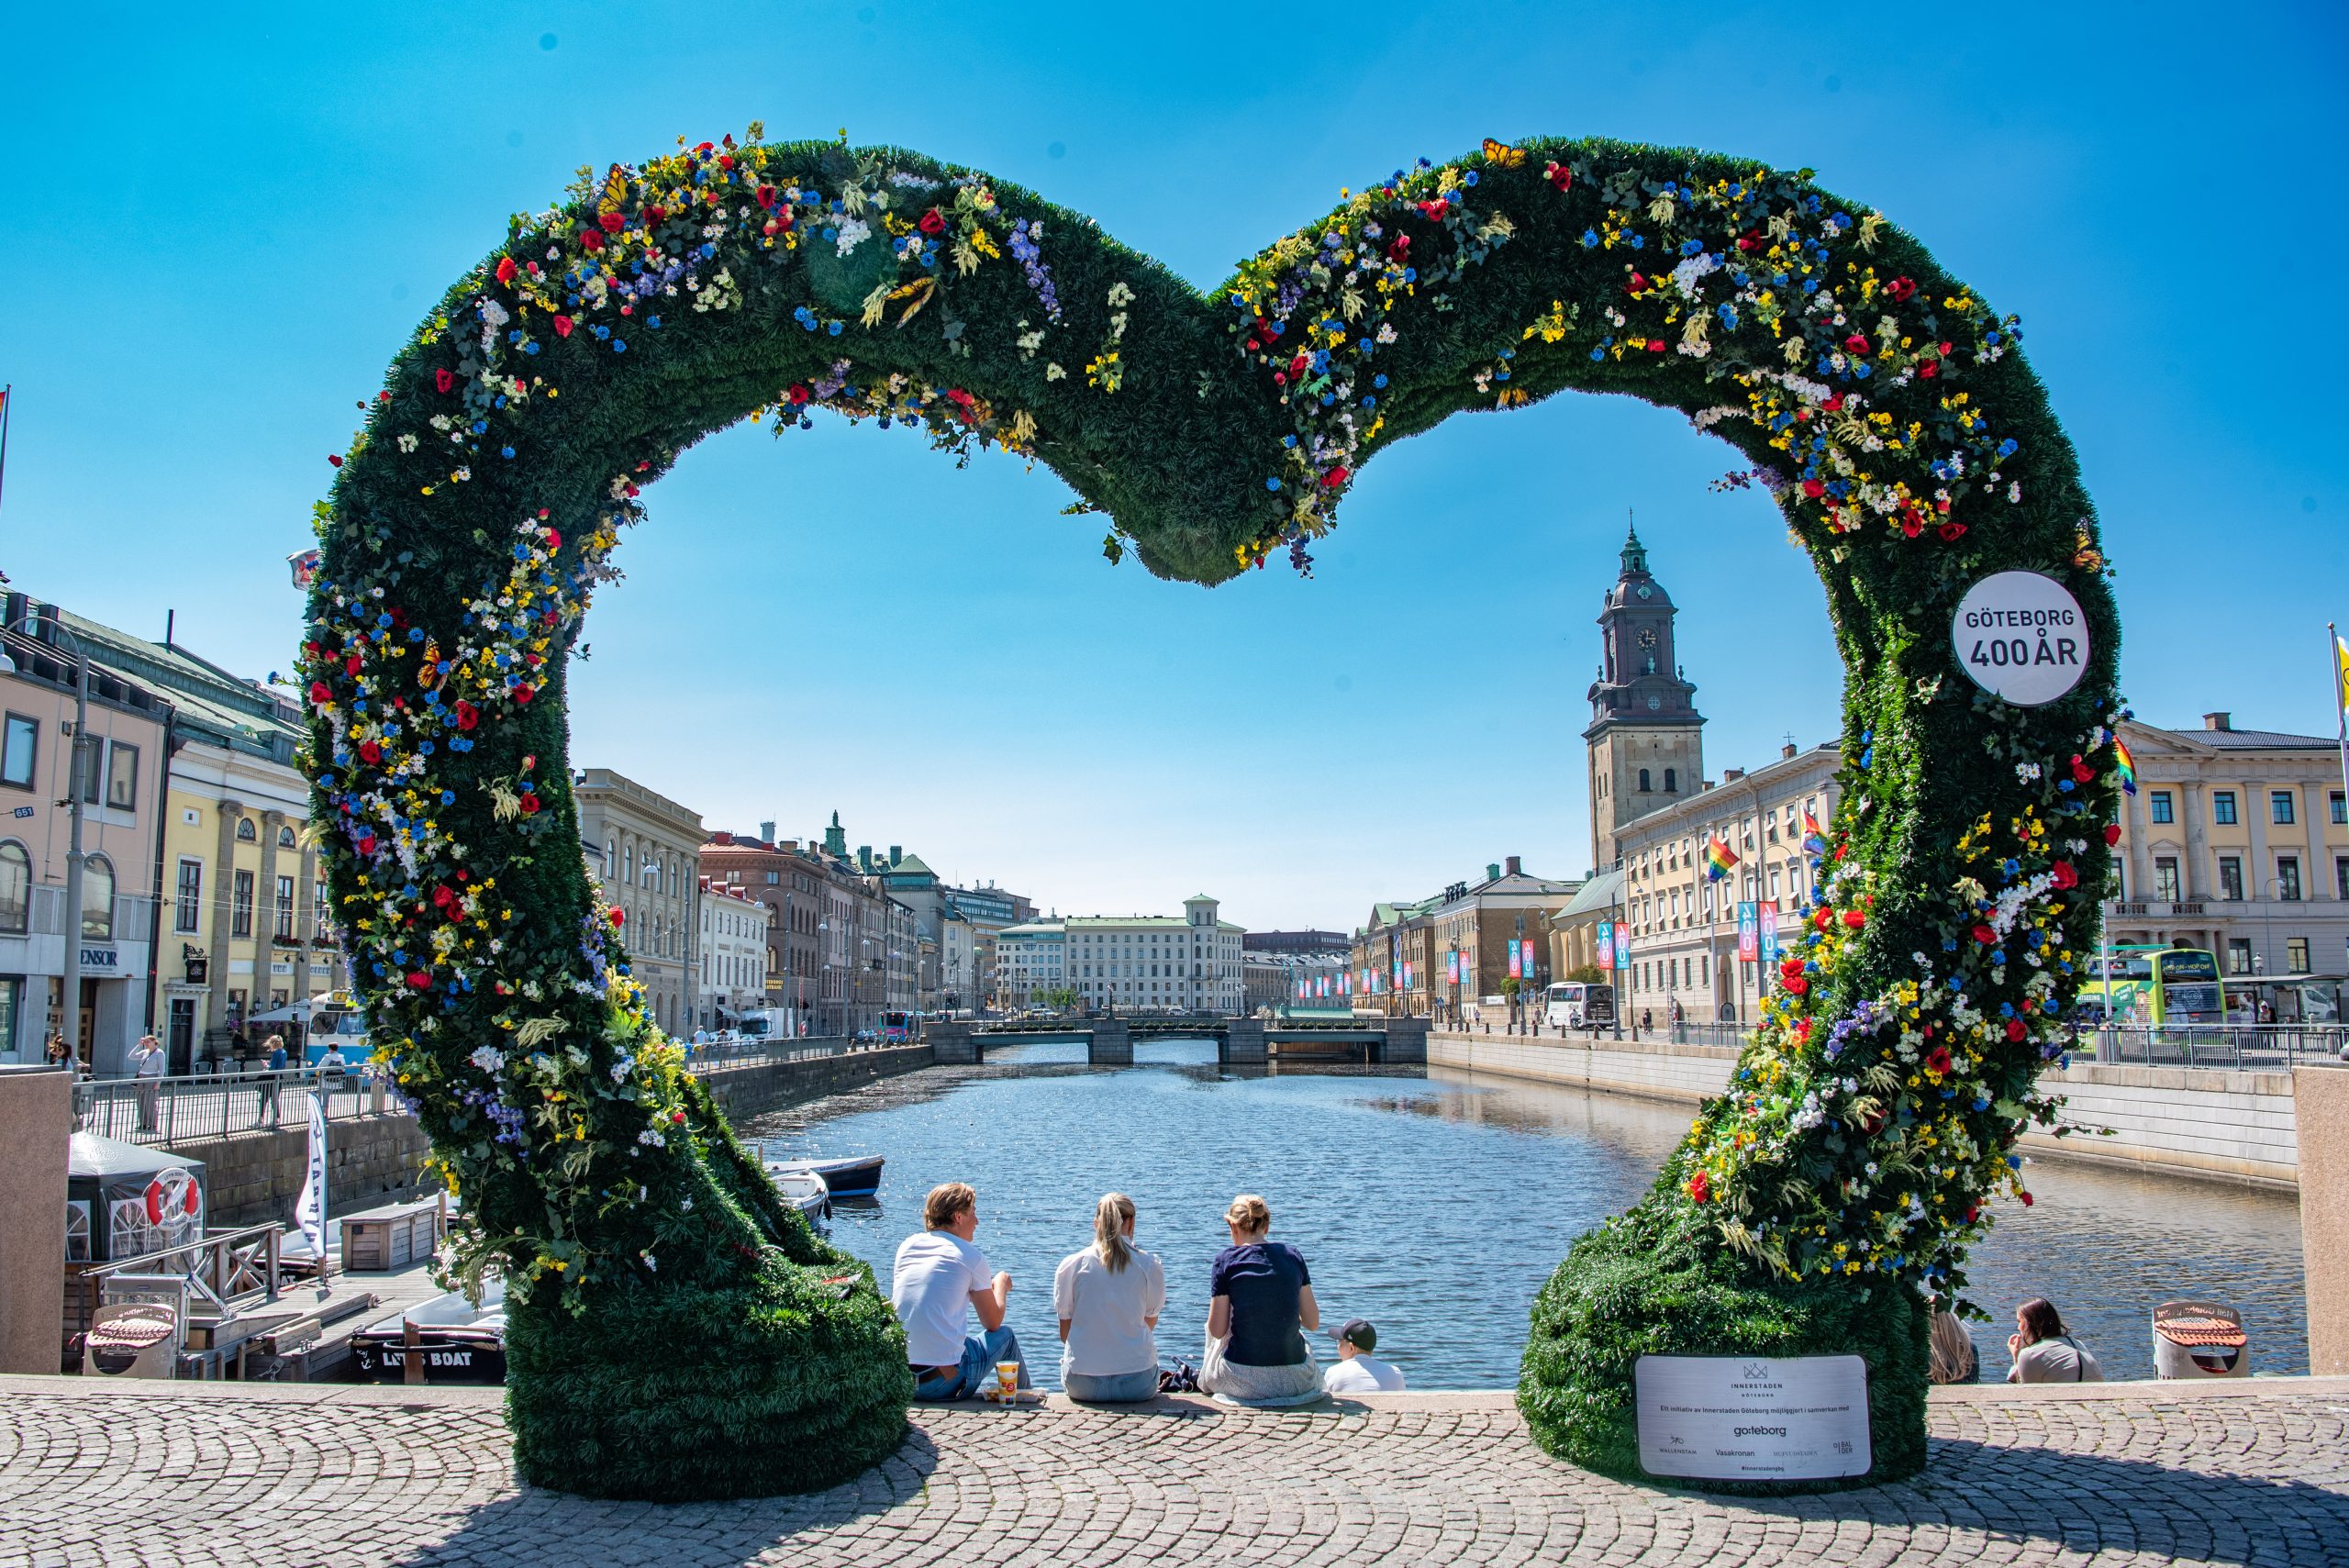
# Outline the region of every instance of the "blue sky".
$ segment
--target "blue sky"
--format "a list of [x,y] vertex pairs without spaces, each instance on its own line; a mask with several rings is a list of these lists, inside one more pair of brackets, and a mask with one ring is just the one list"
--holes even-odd
[[[1609,134],[1803,165],[1920,235],[1954,273],[2024,320],[2026,348],[2077,444],[2121,576],[2127,693],[2155,723],[2230,707],[2240,724],[2331,733],[2321,628],[2348,615],[2332,274],[2345,238],[2329,162],[2348,142],[2349,24],[2338,6],[1971,6],[1953,12],[1698,6],[1228,7],[789,4],[326,7],[36,7],[15,18],[0,79],[9,284],[0,370],[17,394],[0,517],[0,565],[25,589],[151,636],[173,607],[186,643],[251,673],[285,667],[300,617],[284,566],[368,395],[428,301],[573,171],[763,120],[770,134],[895,141],[1021,180],[1204,284],[1399,161],[1469,150],[1483,135]],[[1204,887],[1247,926],[1357,924],[1374,898],[1419,895],[1511,852],[1540,872],[1579,873],[1589,860],[1581,742],[1598,601],[1631,507],[1681,614],[1681,653],[1706,712],[1709,773],[1834,733],[1839,676],[1816,584],[1761,495],[1707,492],[1735,455],[1671,416],[1616,399],[1563,398],[1510,416],[1462,418],[1379,457],[1353,490],[1309,583],[1270,568],[1212,592],[1107,565],[1055,477],[998,456],[960,472],[911,439],[831,424],[783,446],[747,426],[711,439],[659,487],[591,619],[574,696],[574,762],[618,767],[727,826],[806,832],[840,809],[852,843],[907,844],[956,877],[994,879],[1063,911],[1167,909]]]

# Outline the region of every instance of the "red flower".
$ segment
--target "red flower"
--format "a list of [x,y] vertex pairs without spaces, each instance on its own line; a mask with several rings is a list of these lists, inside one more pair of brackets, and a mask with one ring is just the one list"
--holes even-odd
[[1800,973],[1784,976],[1783,986],[1787,991],[1798,995],[1807,993],[1809,984],[1808,977]]
[[607,912],[610,922],[616,929],[624,924],[624,911],[618,906],[615,906],[610,907]]
[[603,230],[608,233],[617,234],[626,227],[626,220],[623,215],[616,211],[601,213],[598,221]]
[[589,228],[579,231],[579,242],[583,249],[591,253],[599,251],[604,246],[605,241],[603,233],[598,229]]
[[1865,920],[1865,911],[1857,909],[1844,911],[1842,917],[1843,924],[1850,929],[1858,930],[1864,927]]
[[1390,258],[1398,261],[1406,261],[1410,244],[1410,237],[1407,234],[1397,234],[1388,247],[1388,254]]
[[1920,378],[1930,379],[1937,376],[1939,370],[1939,361],[1928,359],[1919,362],[1918,373]]
[[519,804],[520,809],[524,814],[534,814],[541,808],[539,797],[534,794],[525,794],[520,798]]
[[516,685],[512,695],[518,703],[527,705],[535,695],[532,687],[526,684]]
[[1647,346],[1649,352],[1655,354],[1663,354],[1666,350],[1667,344],[1660,338],[1649,339]]
[[419,991],[429,990],[433,983],[431,976],[428,972],[414,972],[406,976],[407,984]]
[[1918,538],[1923,529],[1920,518],[1911,510],[1904,515],[1901,523],[1901,530],[1906,538],[1912,539]]
[[323,706],[331,703],[332,694],[329,688],[321,681],[314,681],[309,687],[309,696],[314,705]]
[[456,895],[451,889],[444,884],[435,887],[432,895],[432,902],[436,907],[446,910],[455,899]]
[[1972,935],[1977,942],[1987,945],[1995,944],[1998,940],[1997,933],[1987,924],[1977,924],[1973,929]]
[[1916,293],[1916,285],[1912,280],[1905,276],[1896,278],[1886,285],[1886,292],[1897,302],[1905,302]]
[[1708,1174],[1702,1171],[1698,1171],[1687,1183],[1687,1189],[1693,1201],[1701,1204],[1709,1201],[1711,1193]]
[[1549,161],[1545,163],[1544,176],[1561,194],[1569,191],[1572,183],[1572,173],[1570,169],[1554,161]]
[[456,724],[461,731],[469,731],[475,728],[479,717],[478,711],[470,702],[460,699],[455,705]]
[[1946,522],[1939,526],[1937,531],[1941,539],[1946,542],[1954,542],[1964,535],[1967,530],[1967,526],[1962,523],[1953,522]]
[[2108,846],[2116,846],[2121,835],[2121,827],[2117,823],[2106,825],[2104,834]]
[[655,205],[645,209],[645,219],[649,225],[656,225],[665,220],[668,215],[665,209]]
[[343,460],[340,455],[328,454],[328,461],[331,466],[338,468],[342,465]]
[[1844,340],[1843,346],[1846,350],[1854,353],[1865,355],[1869,352],[1868,341],[1865,335],[1860,333],[1850,334]]
[[777,195],[775,188],[770,183],[762,183],[755,188],[754,196],[757,203],[762,208],[771,209],[776,205]]
[[1441,221],[1449,208],[1448,198],[1440,197],[1434,200],[1414,204],[1422,216],[1431,221]]
[[1823,409],[1830,412],[1841,411],[1844,404],[1844,395],[1839,393],[1827,397],[1821,404]]
[[454,373],[447,368],[438,368],[434,373],[435,390],[443,395],[450,393],[454,388],[455,379]]
[[1647,281],[1643,275],[1634,270],[1627,285],[1627,293],[1635,295],[1647,286]]
[[380,763],[382,757],[381,746],[374,740],[371,740],[362,743],[359,749],[359,754],[362,761],[372,766]]
[[1351,471],[1342,465],[1336,465],[1327,472],[1322,478],[1324,487],[1333,489],[1342,484],[1349,476]]
[[568,338],[573,328],[573,321],[569,316],[559,314],[553,317],[554,328],[559,338]]
[[1970,1206],[1966,1210],[1965,1216],[1965,1222],[1970,1224],[1975,1222],[1978,1214],[1978,1207]]
[[687,1119],[685,1113],[681,1109],[671,1112],[671,1119],[674,1125],[684,1125]]
[[2021,1018],[2014,1018],[2007,1021],[2004,1031],[2006,1039],[2010,1042],[2021,1042],[2026,1036],[2026,1027]]
[[921,232],[930,235],[941,233],[945,226],[945,219],[934,206],[923,214],[918,221],[918,227]]
[[518,269],[513,259],[509,256],[500,258],[495,270],[496,280],[502,284],[510,283],[517,273]]
[[1831,910],[1823,907],[1814,912],[1812,919],[1815,928],[1823,933],[1831,928],[1833,917]]
[[1928,1057],[1924,1064],[1929,1071],[1946,1076],[1954,1071],[1954,1063],[1946,1047],[1937,1047]]
[[2075,783],[2086,784],[2093,781],[2097,775],[2094,768],[2085,763],[2080,754],[2074,753],[2069,759],[2068,764]]
[[2034,1201],[2033,1195],[2028,1190],[2021,1190],[2018,1195],[2024,1207],[2031,1207]]
[[1803,493],[1809,498],[1819,498],[1824,495],[1824,485],[1822,482],[1815,480],[1805,480],[1802,485]]
[[2058,861],[2050,869],[2054,888],[2067,890],[2077,885],[2078,878],[2076,872],[2069,862]]

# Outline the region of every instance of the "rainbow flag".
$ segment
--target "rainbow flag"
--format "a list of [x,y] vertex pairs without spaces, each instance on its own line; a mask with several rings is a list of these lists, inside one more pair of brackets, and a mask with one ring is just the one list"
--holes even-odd
[[2113,741],[2117,770],[2124,793],[2134,795],[2137,788],[2136,773],[2132,756],[2123,741],[2116,735]]
[[1718,881],[1723,879],[1733,866],[1739,863],[1739,859],[1720,839],[1714,837],[1709,839],[1704,855],[1708,880]]
[[1801,814],[1802,847],[1806,853],[1814,856],[1823,855],[1828,846],[1822,828],[1813,813],[1807,809]]

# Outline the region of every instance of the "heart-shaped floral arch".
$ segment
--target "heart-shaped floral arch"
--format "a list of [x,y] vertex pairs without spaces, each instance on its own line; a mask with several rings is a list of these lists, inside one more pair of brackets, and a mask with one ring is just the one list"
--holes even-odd
[[[1299,569],[1368,456],[1461,410],[1514,407],[1564,388],[1629,393],[1737,446],[1820,569],[1846,666],[1843,805],[1818,847],[1821,884],[1727,1095],[1709,1104],[1646,1200],[1579,1241],[1537,1304],[1520,1400],[1540,1440],[1582,1463],[1635,1477],[1631,1370],[1640,1353],[1859,1351],[1870,1359],[1876,1478],[1922,1463],[1923,1290],[1954,1295],[2022,1126],[2054,1116],[2034,1078],[2063,1045],[2124,760],[2110,730],[2118,627],[2076,460],[2002,319],[1887,220],[1792,175],[1709,154],[1598,141],[1540,141],[1397,172],[1266,250],[1207,295],[1077,217],[1008,183],[896,149],[763,142],[754,130],[583,179],[452,287],[396,360],[317,517],[322,552],[302,662],[331,893],[376,1039],[477,1228],[458,1267],[504,1271],[509,1305],[509,1413],[527,1479],[583,1493],[673,1498],[807,1489],[852,1474],[900,1440],[910,1388],[902,1338],[867,1269],[818,1240],[775,1196],[642,1008],[617,923],[583,862],[565,755],[564,661],[640,491],[698,438],[750,417],[790,432],[819,408],[918,430],[955,453],[997,445],[1049,465],[1109,520],[1106,553],[1210,584],[1285,551]],[[2015,707],[1968,683],[1945,628],[1969,584],[2015,567],[2060,580],[2083,605],[2091,653],[2086,679],[2057,702]]]

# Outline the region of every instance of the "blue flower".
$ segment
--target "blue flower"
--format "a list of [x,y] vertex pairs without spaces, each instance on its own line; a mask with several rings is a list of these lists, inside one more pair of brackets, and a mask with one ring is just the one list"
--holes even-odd
[[510,460],[516,456],[516,450],[508,444],[501,449],[501,456],[505,459]]
[[1276,477],[1268,477],[1265,481],[1265,487],[1268,492],[1276,492],[1280,490],[1282,482]]
[[1478,172],[1471,170],[1465,172],[1463,178],[1464,184],[1467,186],[1474,186],[1478,183],[1479,177]]
[[840,336],[843,328],[843,323],[837,318],[827,323],[828,335],[835,337]]
[[1596,248],[1600,242],[1599,238],[1593,229],[1586,228],[1577,242],[1585,249]]
[[1373,380],[1374,387],[1382,390],[1388,385],[1388,378],[1384,373],[1374,375]]

